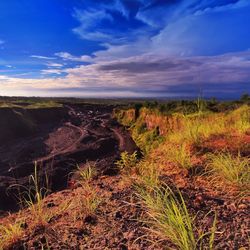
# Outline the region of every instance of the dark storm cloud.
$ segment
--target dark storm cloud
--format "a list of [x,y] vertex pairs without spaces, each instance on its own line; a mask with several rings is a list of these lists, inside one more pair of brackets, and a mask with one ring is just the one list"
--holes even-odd
[[199,66],[202,65],[202,62],[194,61],[188,59],[186,60],[179,60],[173,59],[172,61],[170,60],[160,60],[152,62],[145,62],[141,61],[135,62],[132,61],[128,62],[120,62],[109,64],[99,66],[99,70],[104,71],[124,71],[130,73],[144,73],[155,72],[168,71],[169,69],[174,70],[172,69],[181,70],[181,69],[185,70],[195,66]]

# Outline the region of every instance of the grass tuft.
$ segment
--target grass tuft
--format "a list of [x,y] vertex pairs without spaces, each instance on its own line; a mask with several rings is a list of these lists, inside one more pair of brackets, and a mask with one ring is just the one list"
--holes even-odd
[[87,182],[88,182],[94,178],[97,174],[96,166],[95,163],[86,162],[85,167],[83,169],[78,166],[77,167],[77,173],[78,173],[80,177],[80,181]]
[[216,154],[209,154],[208,157],[208,161],[207,166],[213,174],[217,175],[218,176],[223,180],[230,183],[235,184],[240,186],[249,185],[250,181],[250,168],[249,170],[250,163],[250,159],[246,157],[242,157],[239,153],[236,157],[229,153],[218,153]]
[[210,232],[198,234],[195,229],[194,224],[194,217],[190,215],[180,191],[176,196],[173,192],[168,186],[165,185],[160,187],[155,187],[150,193],[146,188],[137,187],[137,195],[142,202],[146,209],[149,220],[145,222],[147,222],[151,229],[149,230],[165,239],[167,239],[176,247],[172,249],[187,250],[192,250],[199,249],[199,245],[201,247],[206,236],[210,235],[209,244],[209,249],[213,249],[213,245],[215,230],[216,218]]

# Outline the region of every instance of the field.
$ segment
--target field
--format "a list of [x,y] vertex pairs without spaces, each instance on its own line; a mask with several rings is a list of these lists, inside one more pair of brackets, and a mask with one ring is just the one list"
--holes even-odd
[[[203,99],[178,101],[160,100],[99,100],[61,99],[13,99],[4,98],[0,99],[0,117],[9,117],[23,126],[20,131],[27,131],[23,134],[18,133],[5,143],[0,143],[0,202],[2,210],[0,214],[0,249],[175,249],[184,250],[207,249],[249,249],[249,222],[248,215],[250,211],[250,97],[246,95],[237,101],[220,102],[214,99],[208,100]],[[18,192],[18,201],[9,199],[4,193],[9,191],[14,187]],[[9,175],[9,165],[14,161],[12,168],[16,169],[16,179]],[[4,135],[9,128],[0,120],[0,132]],[[46,112],[55,118],[52,123]]]

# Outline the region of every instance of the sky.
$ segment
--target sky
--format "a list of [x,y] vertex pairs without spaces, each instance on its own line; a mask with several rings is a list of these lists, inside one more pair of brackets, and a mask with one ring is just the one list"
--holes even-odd
[[171,98],[182,97],[196,97],[201,94],[206,97],[229,98],[237,98],[244,92],[250,93],[250,0],[245,0],[0,0],[0,95],[96,97],[167,97]]

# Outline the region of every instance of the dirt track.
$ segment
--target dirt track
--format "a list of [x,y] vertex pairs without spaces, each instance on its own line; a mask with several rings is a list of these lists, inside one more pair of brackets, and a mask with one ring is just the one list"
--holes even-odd
[[[88,161],[96,161],[96,165],[99,171],[112,174],[114,170],[112,163],[119,157],[121,151],[125,150],[131,152],[137,150],[137,147],[125,129],[112,119],[112,107],[95,105],[65,105],[64,109],[67,109],[67,116],[52,124],[46,123],[40,124],[36,132],[10,141],[6,144],[0,144],[0,210],[9,210],[16,209],[16,202],[11,195],[17,191],[7,189],[17,181],[23,185],[28,185],[28,179],[34,170],[34,162],[38,162],[41,178],[46,174],[50,177],[50,187],[52,191],[57,191],[66,188],[69,174],[75,169],[77,165],[81,167]],[[6,194],[7,190],[10,195]]]

